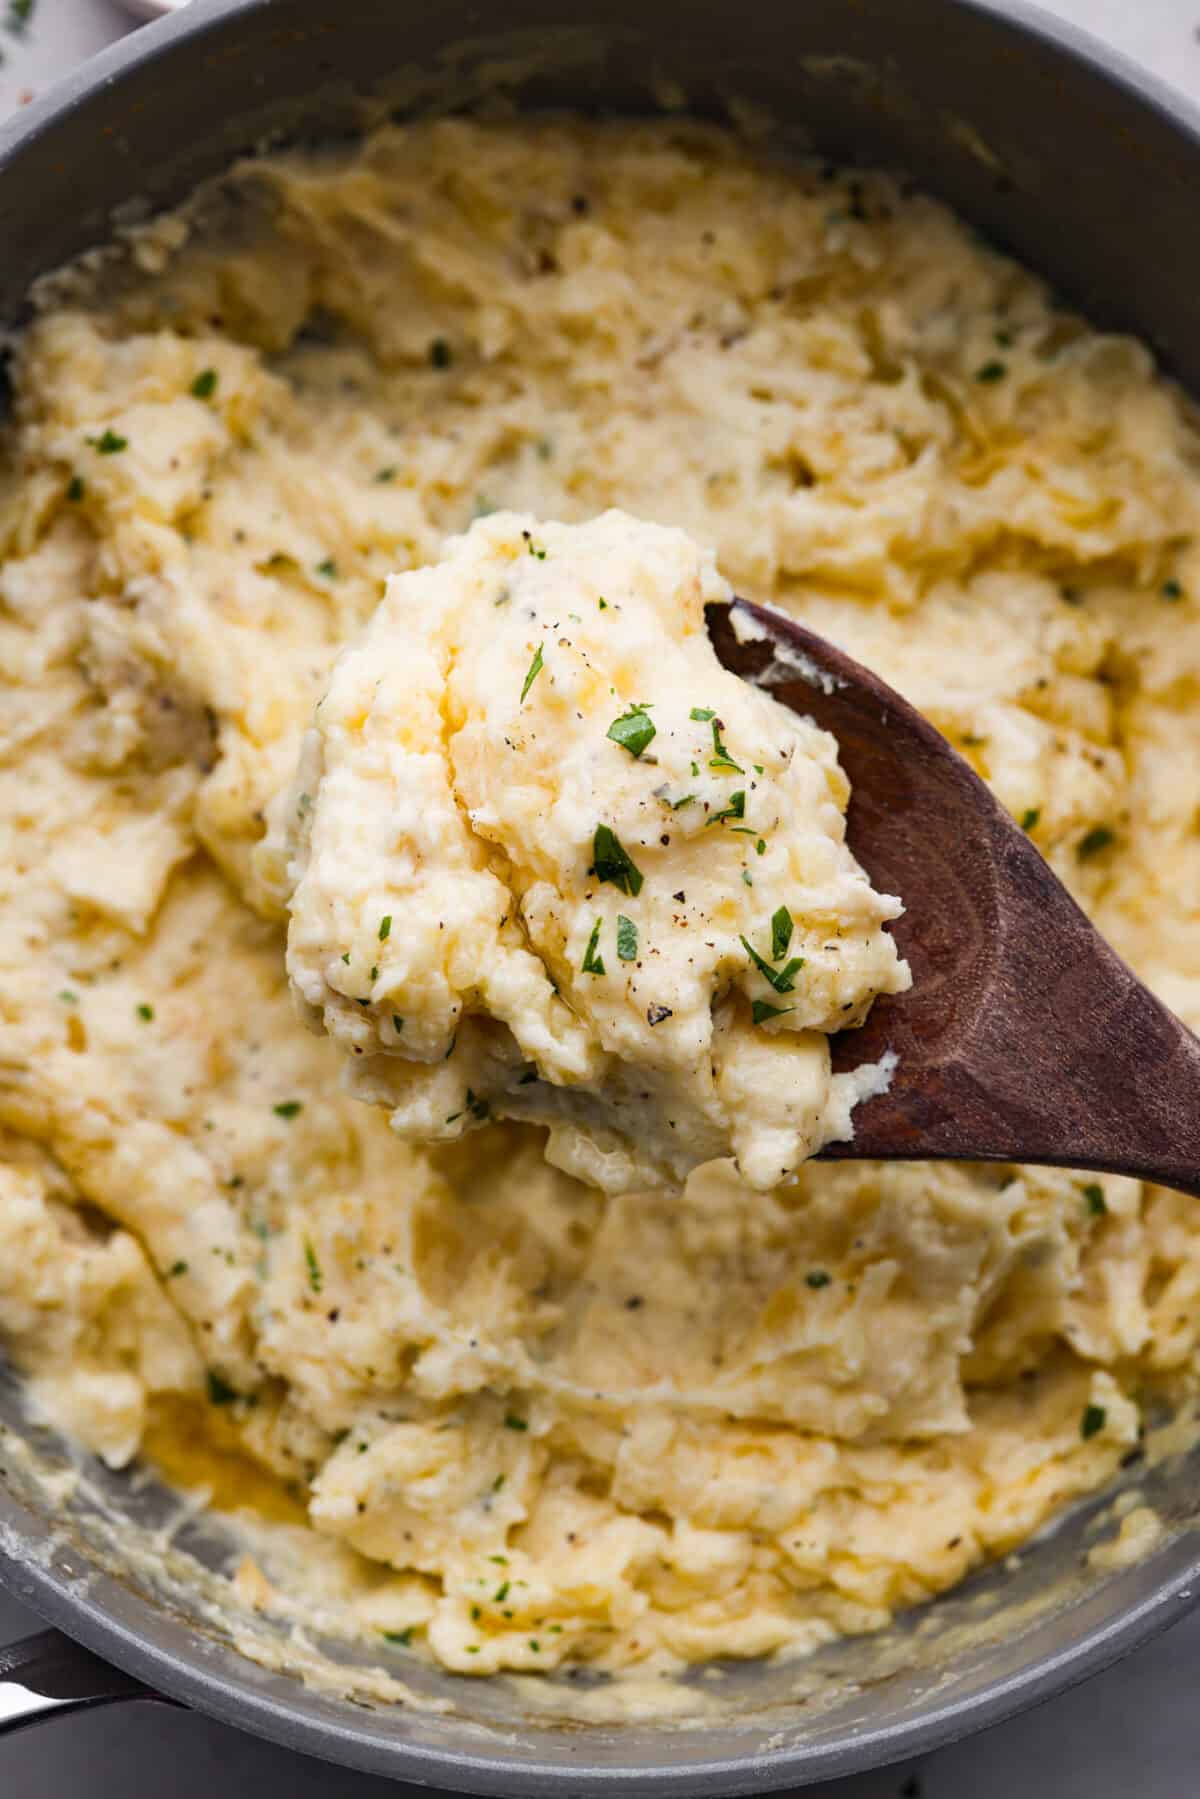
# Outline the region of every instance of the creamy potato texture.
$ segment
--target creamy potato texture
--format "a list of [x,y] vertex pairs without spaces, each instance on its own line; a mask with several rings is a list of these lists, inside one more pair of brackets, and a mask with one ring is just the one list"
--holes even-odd
[[298,1024],[287,989],[284,929],[259,846],[341,645],[369,622],[390,572],[423,564],[489,506],[580,524],[613,506],[711,545],[735,592],[791,610],[905,691],[971,759],[1118,948],[1183,1017],[1200,1024],[1200,464],[1192,415],[1136,344],[1090,331],[940,209],[892,182],[768,165],[728,138],[687,126],[440,124],[385,131],[352,155],[268,162],[227,176],[189,215],[131,239],[100,286],[59,284],[18,346],[0,511],[0,1127],[0,1330],[38,1408],[116,1465],[143,1449],[184,1475],[210,1443],[260,1474],[222,1481],[221,1498],[270,1491],[311,1525],[313,1581],[350,1630],[401,1634],[464,1673],[588,1660],[613,1669],[805,1648],[836,1632],[868,1630],[1017,1544],[1136,1449],[1143,1407],[1193,1388],[1200,1318],[1200,1215],[1194,1201],[1123,1179],[1032,1169],[808,1163],[764,1194],[719,1161],[668,1189],[605,1196],[547,1164],[542,1129],[500,1122],[421,1150],[340,1089],[341,1049]]
[[879,1065],[833,1077],[826,1034],[861,1022],[875,994],[907,987],[908,972],[880,925],[901,907],[873,890],[844,843],[845,783],[833,738],[721,668],[708,640],[703,606],[733,598],[712,562],[681,532],[614,512],[573,527],[506,513],[480,521],[431,568],[395,577],[362,638],[340,658],[307,740],[261,865],[289,893],[288,970],[301,1005],[347,1049],[353,1092],[389,1107],[392,1128],[417,1142],[457,1137],[497,1116],[549,1125],[547,1159],[612,1193],[683,1178],[696,1166],[731,1153],[750,1184],[767,1189],[828,1140],[851,1136],[850,1105],[888,1079]]

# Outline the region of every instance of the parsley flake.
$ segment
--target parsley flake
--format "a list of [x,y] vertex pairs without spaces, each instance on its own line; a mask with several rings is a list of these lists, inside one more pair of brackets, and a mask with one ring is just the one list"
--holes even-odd
[[721,720],[714,718],[711,724],[714,754],[709,763],[710,768],[719,771],[744,773],[744,769],[734,761],[721,737]]
[[208,400],[214,395],[218,382],[218,375],[216,370],[212,368],[206,368],[198,373],[192,381],[190,391],[193,396],[201,400]]
[[611,724],[605,735],[629,752],[635,759],[639,758],[656,735],[656,727],[643,707],[634,705]]
[[401,1631],[393,1631],[385,1630],[381,1632],[385,1640],[404,1646],[410,1646],[415,1626],[411,1626]]
[[128,439],[107,427],[99,438],[88,438],[87,441],[96,449],[99,454],[108,455],[115,454],[125,450],[128,446]]
[[794,976],[804,965],[804,957],[794,957],[781,969],[775,969],[756,951],[744,935],[739,938],[751,960],[765,980],[779,993],[787,993],[794,990]]
[[597,917],[594,923],[581,965],[581,972],[597,975],[604,975],[606,971],[602,956],[597,953],[603,918]]
[[740,819],[745,816],[746,795],[744,790],[737,790],[730,797],[729,806],[711,815],[705,822],[705,828],[718,824],[727,819],[733,818]]
[[595,831],[593,843],[593,872],[601,883],[609,882],[626,894],[635,897],[641,892],[644,877],[623,847],[614,832],[606,825],[599,825]]
[[794,926],[792,916],[786,906],[781,906],[774,914],[771,921],[772,931],[772,961],[778,961],[786,954],[792,938]]
[[693,708],[689,715],[692,720],[700,722],[707,722],[714,719],[716,715],[712,709],[702,708]]
[[1088,831],[1077,846],[1077,855],[1080,860],[1086,859],[1110,847],[1116,840],[1116,833],[1107,825],[1099,825]]
[[376,471],[373,477],[374,482],[378,484],[387,484],[394,480],[397,472],[395,465],[388,465]]
[[147,1003],[139,1003],[135,1009],[138,1018],[146,1022],[152,1021],[155,1015],[153,1006]]
[[335,560],[331,557],[327,557],[316,565],[316,573],[327,579],[334,579],[337,575],[337,566]]
[[1099,1183],[1088,1183],[1082,1189],[1083,1196],[1086,1202],[1089,1214],[1093,1216],[1103,1216],[1107,1214],[1108,1209],[1103,1190]]
[[392,915],[388,914],[383,916],[378,927],[377,937],[379,941],[386,941],[390,934],[392,922]]
[[1094,1404],[1090,1404],[1085,1407],[1080,1420],[1080,1437],[1085,1441],[1097,1434],[1103,1429],[1106,1423],[1106,1409]]
[[507,1413],[504,1419],[504,1427],[510,1430],[518,1432],[525,1432],[529,1429],[527,1420],[511,1413]]
[[1030,833],[1039,823],[1041,815],[1041,809],[1037,807],[1026,808],[1021,817],[1020,822],[1021,829]]
[[752,1001],[752,1022],[757,1025],[786,1014],[794,1010],[794,1007],[779,1008],[761,1000]]
[[323,1285],[323,1275],[311,1240],[306,1237],[303,1246],[309,1286],[314,1293],[320,1293]]
[[186,1260],[181,1259],[174,1262],[167,1272],[165,1278],[168,1279],[178,1278],[187,1272],[188,1268],[188,1264]]
[[303,1108],[303,1101],[292,1099],[274,1104],[272,1109],[276,1116],[286,1120],[290,1120],[296,1117]]
[[533,657],[522,687],[519,703],[523,704],[534,682],[544,666],[542,645],[539,645]]
[[638,951],[638,934],[636,924],[625,915],[618,915],[617,924],[617,952],[619,960],[632,961],[636,959]]
[[66,489],[66,499],[71,503],[78,503],[82,501],[85,493],[85,485],[83,479],[78,475],[73,475]]

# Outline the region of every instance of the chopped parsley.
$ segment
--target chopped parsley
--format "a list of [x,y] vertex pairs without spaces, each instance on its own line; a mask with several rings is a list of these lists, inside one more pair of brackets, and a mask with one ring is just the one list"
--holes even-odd
[[171,1267],[167,1270],[165,1277],[167,1279],[177,1278],[188,1272],[188,1264],[186,1260],[181,1259],[174,1262]]
[[602,917],[597,917],[594,923],[581,965],[581,972],[597,975],[605,975],[605,966],[602,956],[597,952],[602,925]]
[[617,952],[619,960],[632,961],[636,959],[638,952],[638,934],[636,924],[625,915],[618,915],[617,924]]
[[218,375],[216,370],[212,368],[206,368],[196,375],[191,384],[191,394],[199,400],[209,400],[215,392],[218,381]]
[[1083,1196],[1086,1202],[1089,1214],[1093,1216],[1103,1216],[1107,1214],[1108,1209],[1103,1190],[1099,1183],[1087,1183],[1082,1190]]
[[1021,817],[1020,822],[1021,829],[1030,833],[1039,823],[1041,815],[1041,809],[1037,807],[1026,808]]
[[410,1646],[415,1626],[410,1626],[401,1631],[383,1630],[381,1633],[385,1640],[404,1646]]
[[712,709],[702,708],[693,708],[689,715],[692,720],[700,722],[707,722],[714,719],[716,715]]
[[1003,380],[1007,373],[1007,365],[1002,361],[994,359],[985,363],[976,371],[975,378],[979,383],[990,384]]
[[539,645],[533,657],[522,687],[519,703],[523,704],[533,684],[543,667],[543,655],[542,646]]
[[767,1002],[759,1000],[754,1000],[751,1007],[752,1015],[752,1022],[757,1025],[786,1014],[792,1011],[795,1007],[776,1007]]
[[316,565],[316,572],[324,578],[333,579],[337,576],[337,566],[335,560],[331,557],[327,557]]
[[1180,600],[1183,596],[1183,588],[1180,582],[1174,578],[1170,578],[1163,582],[1160,591],[1163,598],[1172,602]]
[[79,1002],[78,996],[74,991],[67,989],[62,989],[57,996],[62,1003],[69,1005],[77,1005]]
[[527,1420],[511,1413],[506,1413],[504,1420],[504,1425],[507,1429],[518,1432],[525,1432],[529,1429]]
[[314,1293],[320,1293],[323,1285],[323,1275],[311,1240],[306,1237],[303,1246],[309,1286]]
[[66,499],[71,503],[78,503],[82,501],[85,493],[85,485],[83,479],[78,475],[73,475],[66,489]]
[[794,976],[804,965],[804,957],[794,957],[781,969],[775,969],[758,953],[743,934],[740,940],[751,960],[765,980],[779,993],[787,993],[794,990]]
[[656,735],[656,728],[643,706],[634,705],[611,723],[606,735],[632,755],[635,759],[639,758]]
[[450,346],[446,340],[440,337],[433,340],[429,348],[429,360],[432,367],[439,370],[445,370],[451,366],[453,359],[453,354]]
[[397,472],[395,465],[389,465],[377,470],[373,478],[377,484],[387,484],[394,480]]
[[730,797],[730,801],[727,807],[711,815],[705,822],[705,828],[731,818],[742,819],[745,815],[746,794],[744,790],[737,790]]
[[344,952],[341,957],[342,964],[350,965],[351,958],[349,952]]
[[1116,833],[1107,825],[1098,825],[1089,830],[1079,843],[1077,849],[1077,857],[1082,860],[1099,853],[1110,847],[1116,840]]
[[503,1602],[510,1590],[510,1582],[506,1579],[495,1592],[493,1602],[498,1604]]
[[709,768],[719,771],[745,773],[744,769],[733,760],[721,737],[721,720],[714,718],[711,723],[714,755],[709,762]]
[[595,831],[593,843],[593,871],[600,882],[613,884],[622,892],[635,898],[640,892],[645,878],[623,847],[613,831],[606,825],[599,825]]
[[303,1108],[303,1101],[293,1099],[277,1103],[273,1107],[274,1114],[282,1119],[290,1120],[296,1117]]
[[229,1385],[220,1374],[212,1369],[208,1369],[206,1376],[207,1397],[210,1403],[216,1406],[228,1405],[236,1401],[239,1396],[234,1388]]
[[820,1269],[809,1270],[805,1277],[806,1284],[810,1289],[818,1290],[831,1284],[832,1277],[827,1271]]
[[128,446],[128,439],[107,427],[99,438],[88,438],[87,441],[96,449],[99,454],[108,455],[115,454],[125,450]]
[[137,1017],[146,1022],[152,1021],[155,1015],[153,1006],[147,1003],[140,1003],[135,1008]]
[[379,942],[386,941],[390,934],[392,922],[392,914],[382,916],[377,933]]
[[778,961],[786,954],[792,938],[794,926],[792,917],[786,906],[781,906],[774,914],[771,921],[772,929],[772,961]]
[[1086,1441],[1101,1431],[1106,1423],[1106,1408],[1092,1404],[1087,1404],[1082,1414],[1080,1424],[1080,1434],[1082,1439]]

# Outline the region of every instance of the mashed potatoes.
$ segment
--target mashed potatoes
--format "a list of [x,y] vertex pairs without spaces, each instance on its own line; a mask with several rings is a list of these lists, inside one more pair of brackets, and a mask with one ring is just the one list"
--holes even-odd
[[850,1104],[888,1078],[878,1065],[833,1077],[826,1034],[860,1023],[876,992],[902,990],[909,974],[880,925],[901,907],[874,891],[844,844],[845,784],[832,737],[720,668],[705,632],[704,603],[733,597],[711,562],[682,533],[611,512],[592,523],[565,527],[505,513],[478,523],[432,568],[396,577],[361,640],[339,660],[281,809],[286,851],[265,845],[289,893],[288,972],[303,1006],[349,1051],[353,1092],[389,1107],[393,1129],[415,1141],[445,1140],[499,1115],[548,1125],[547,1159],[614,1194],[686,1175],[696,1166],[731,1153],[750,1184],[767,1189],[828,1140],[851,1135]]
[[311,1524],[313,1582],[351,1630],[405,1636],[464,1673],[584,1659],[613,1669],[804,1648],[836,1632],[869,1630],[1013,1546],[1135,1450],[1144,1407],[1193,1387],[1200,1320],[1200,1211],[1193,1200],[1121,1179],[1039,1169],[807,1164],[766,1194],[712,1163],[686,1189],[603,1196],[546,1163],[541,1129],[503,1122],[419,1151],[341,1089],[338,1045],[298,1026],[287,990],[284,931],[256,855],[340,646],[370,620],[390,571],[422,565],[488,506],[580,523],[614,506],[709,542],[736,592],[790,609],[896,684],[964,750],[1123,954],[1193,1024],[1200,1022],[1200,444],[1186,407],[1135,344],[1090,332],[935,206],[890,182],[766,166],[726,137],[687,127],[443,123],[382,133],[355,154],[244,168],[179,220],[136,237],[98,296],[60,286],[20,344],[0,510],[0,1129],[0,1329],[39,1409],[116,1465],[139,1449],[184,1472],[208,1442],[242,1452]]

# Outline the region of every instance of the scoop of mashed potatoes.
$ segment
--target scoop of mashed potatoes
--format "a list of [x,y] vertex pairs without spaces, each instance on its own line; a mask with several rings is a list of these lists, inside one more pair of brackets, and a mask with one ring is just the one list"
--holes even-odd
[[509,513],[481,519],[432,566],[396,576],[361,639],[339,659],[283,810],[284,879],[291,882],[288,973],[304,1008],[349,1052],[353,1091],[390,1109],[393,1128],[415,1141],[458,1136],[497,1114],[548,1125],[551,1160],[608,1191],[685,1178],[693,1167],[731,1152],[751,1185],[767,1189],[828,1140],[852,1135],[851,1105],[888,1078],[880,1064],[833,1076],[827,1034],[861,1023],[876,993],[904,990],[910,976],[883,924],[901,911],[899,900],[876,893],[844,842],[847,788],[832,737],[720,667],[706,633],[704,603],[733,597],[712,558],[682,532],[613,512],[576,527]]

